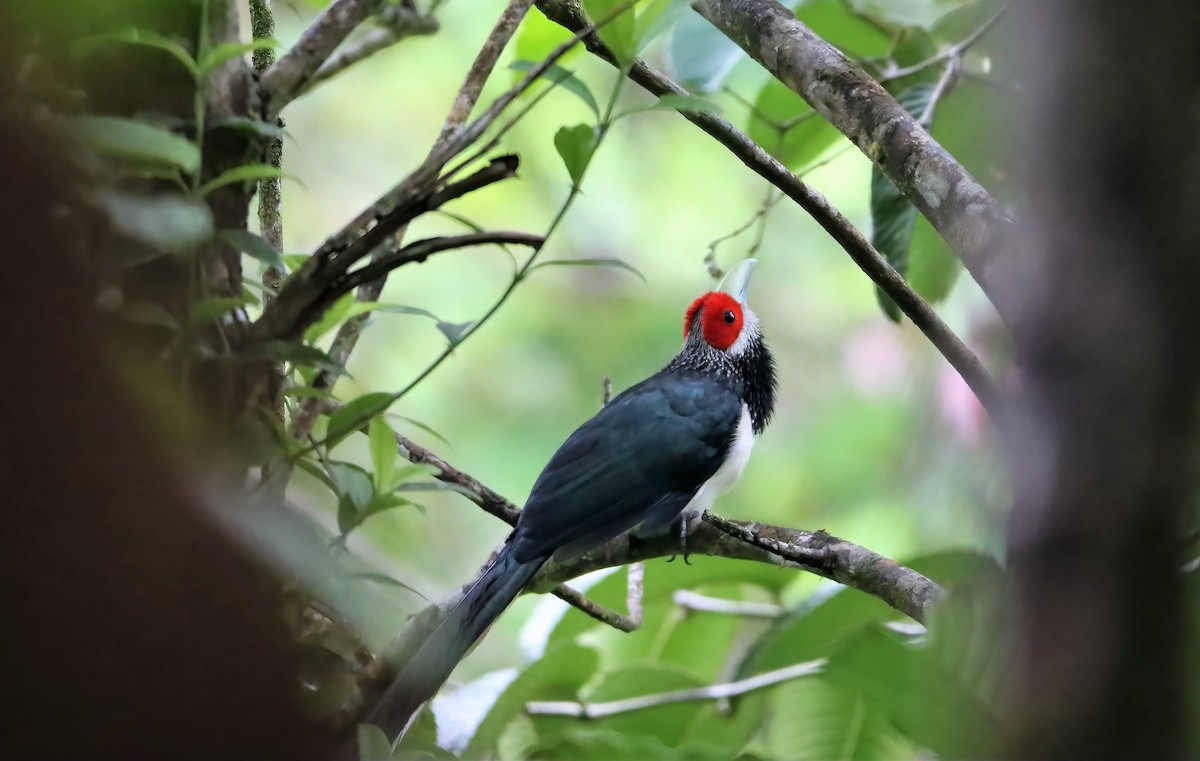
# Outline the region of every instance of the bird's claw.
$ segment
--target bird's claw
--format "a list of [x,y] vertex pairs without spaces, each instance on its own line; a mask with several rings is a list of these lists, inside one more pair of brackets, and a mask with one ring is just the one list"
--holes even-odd
[[692,565],[689,559],[689,555],[687,548],[688,521],[685,516],[681,516],[680,521],[680,548],[684,563],[687,565]]

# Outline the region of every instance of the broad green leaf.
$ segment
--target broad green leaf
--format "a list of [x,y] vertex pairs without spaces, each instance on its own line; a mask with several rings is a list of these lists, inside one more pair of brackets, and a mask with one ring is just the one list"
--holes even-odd
[[200,60],[198,64],[200,75],[206,74],[231,59],[256,50],[265,49],[273,49],[281,47],[281,43],[273,38],[259,38],[249,42],[231,42],[219,44],[208,51]]
[[199,187],[197,191],[198,195],[204,196],[224,186],[237,183],[256,182],[263,179],[275,178],[287,176],[279,168],[266,164],[246,164],[229,169]]
[[372,418],[383,413],[395,400],[395,396],[387,392],[371,392],[358,397],[337,409],[330,416],[324,442],[328,451],[338,443],[367,424]]
[[812,676],[789,681],[775,688],[764,741],[774,757],[810,761],[841,759],[849,761],[908,758],[913,750],[904,739],[865,698],[838,686],[819,676]]
[[[593,94],[584,82],[576,77],[572,72],[558,65],[551,65],[541,76],[545,79],[558,85],[580,98],[599,119],[600,111],[599,106]],[[516,60],[509,64],[509,68],[518,71],[527,72],[536,66],[537,62],[529,60]]]
[[548,260],[537,263],[533,269],[550,266],[608,267],[622,269],[630,272],[639,277],[645,283],[645,277],[637,269],[620,259],[609,257],[595,258],[576,259],[566,260]]
[[555,148],[562,159],[572,181],[572,185],[578,185],[597,146],[597,134],[595,128],[590,125],[579,124],[571,127],[561,127],[556,133],[554,139]]
[[[797,17],[813,30],[816,35],[836,46],[853,59],[885,55],[891,48],[893,41],[892,34],[880,28],[850,6],[862,0],[805,0],[794,7]],[[884,2],[906,2],[910,0],[884,0]],[[923,3],[929,0],[914,0]]]
[[249,303],[245,296],[240,297],[223,297],[200,300],[191,304],[189,310],[189,323],[193,325],[205,324],[216,320],[227,313]]
[[258,234],[238,229],[228,229],[217,232],[220,237],[237,250],[269,266],[274,267],[282,271],[286,268],[280,254],[274,247]]
[[309,367],[319,371],[332,373],[336,375],[348,375],[345,367],[331,359],[326,353],[315,347],[298,342],[288,341],[270,341],[263,344],[255,351],[250,352],[248,359],[261,359],[286,362],[290,362],[294,365]]
[[395,463],[397,456],[397,445],[394,433],[384,416],[378,415],[371,418],[368,428],[374,483],[377,492],[383,492],[390,486]]
[[914,743],[928,748],[942,758],[995,758],[999,750],[1000,727],[995,713],[972,687],[925,648],[908,645],[881,629],[869,628],[845,642],[830,659],[826,671],[828,680],[851,693],[863,696],[874,709],[879,711]]
[[780,81],[770,78],[759,93],[754,104],[755,111],[750,116],[748,131],[750,137],[789,168],[799,169],[813,162],[841,137],[839,132],[821,116],[815,112],[796,94]]
[[972,4],[975,0],[854,0],[861,10],[883,20],[905,27],[931,28],[942,17],[961,7]]
[[345,536],[359,526],[365,517],[366,509],[375,496],[370,477],[363,469],[351,463],[334,461],[324,464],[334,485],[339,498],[337,512],[337,522],[340,535]]
[[357,737],[359,761],[386,761],[392,758],[392,745],[383,731],[374,725],[366,724],[359,724],[357,728]]
[[637,25],[635,5],[627,0],[583,0],[583,6],[590,20],[595,24],[600,25],[597,31],[600,38],[611,51],[623,68],[629,66],[637,55]]
[[640,9],[636,21],[636,31],[637,49],[639,53],[643,50],[654,40],[676,26],[683,17],[689,13],[690,9],[688,3],[683,0],[646,0],[639,4]]
[[115,44],[126,44],[154,48],[168,53],[185,66],[193,77],[198,76],[199,72],[198,65],[190,53],[182,45],[151,30],[136,28],[130,28],[124,30],[96,35],[75,41],[70,47],[71,54],[82,57],[90,55],[97,50]]
[[345,319],[347,313],[356,299],[355,295],[352,291],[341,296],[328,308],[318,321],[309,326],[305,331],[303,339],[306,343],[314,344],[322,337]]
[[[539,8],[533,6],[526,15],[521,24],[514,43],[514,58],[518,60],[531,61],[542,61],[558,46],[571,39],[573,35],[562,27],[546,18]],[[563,62],[582,53],[583,45],[575,45],[558,61]],[[520,79],[520,74],[514,74],[514,79]]]
[[524,713],[526,703],[533,700],[560,700],[575,699],[581,687],[591,678],[597,667],[599,660],[597,653],[589,648],[573,644],[566,644],[549,651],[538,661],[525,668],[497,699],[475,732],[462,756],[464,758],[482,758],[490,756],[503,729],[513,717]]
[[199,201],[168,194],[138,195],[112,190],[96,192],[94,200],[117,230],[157,251],[181,254],[190,252],[210,239],[212,234],[212,215],[207,205]]
[[910,250],[908,271],[906,276],[913,289],[928,301],[937,302],[947,297],[953,288],[962,269],[961,264],[953,252],[923,215],[917,215]]
[[674,26],[668,51],[668,66],[675,79],[688,89],[698,93],[708,93],[719,90],[732,69],[746,55],[739,46],[696,12],[688,12]]
[[[907,272],[910,250],[917,213],[916,209],[889,179],[877,165],[872,168],[870,205],[872,224],[871,243],[903,277]],[[897,100],[916,119],[920,119],[927,109],[935,86],[928,84],[918,84],[898,95]],[[899,308],[883,291],[877,288],[877,295],[882,309],[889,318],[898,322],[901,315]]]
[[162,126],[132,119],[108,116],[78,116],[66,120],[68,131],[98,153],[121,159],[174,167],[190,174],[195,173],[199,167],[200,155],[198,148],[190,141]]
[[335,497],[338,493],[338,486],[323,466],[307,457],[300,457],[295,460],[295,465],[322,483]]
[[463,338],[466,333],[476,322],[471,321],[460,323],[450,323],[442,321],[437,321],[436,326],[440,332],[442,332],[452,346],[458,344]]

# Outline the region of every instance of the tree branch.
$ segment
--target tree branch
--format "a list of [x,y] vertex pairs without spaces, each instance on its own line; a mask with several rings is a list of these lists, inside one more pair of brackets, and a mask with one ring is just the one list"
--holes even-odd
[[294,99],[342,41],[380,6],[382,0],[334,0],[303,34],[298,42],[261,76],[260,84],[266,103],[266,119],[273,120],[286,105]]
[[307,92],[369,57],[409,37],[433,35],[441,28],[438,20],[430,13],[420,13],[412,2],[387,5],[376,17],[380,27],[372,29],[361,39],[330,56],[304,85],[302,92]]
[[[467,121],[489,76],[504,49],[531,4],[531,0],[511,0],[481,47],[461,86],[437,139],[426,160],[428,164],[437,152],[445,147]],[[345,365],[357,342],[368,315],[364,314],[346,321],[339,326],[329,351],[332,361]],[[291,428],[293,435],[305,435],[311,430],[317,416],[316,398],[301,404],[293,420]],[[375,281],[363,283],[359,289],[358,300],[363,302],[378,300],[386,284],[387,277],[385,273]],[[321,389],[331,389],[336,380],[335,374],[322,371],[313,380],[313,387]],[[398,248],[408,227],[405,223],[390,233],[389,242]],[[381,245],[370,253],[373,260],[385,253]],[[444,162],[435,168],[439,173],[444,166]]]
[[1007,322],[1011,322],[1017,305],[1011,288],[1002,291],[990,264],[1003,248],[1014,244],[1015,224],[988,192],[875,80],[829,43],[817,36],[788,9],[774,0],[695,0],[693,7],[834,125],[867,155],[930,222],[956,253]]
[[[683,116],[718,141],[747,166],[780,190],[810,214],[850,256],[865,274],[888,295],[922,332],[963,378],[990,414],[995,415],[999,400],[993,384],[981,362],[856,228],[820,194],[725,119],[708,112],[681,111]],[[587,19],[573,0],[538,0],[537,5],[549,19],[569,30],[579,33],[587,28]],[[629,77],[655,96],[688,94],[685,89],[642,61],[637,61],[629,71]],[[614,58],[596,35],[589,35],[583,38],[588,51],[613,64]]]
[[705,687],[684,689],[606,702],[590,703],[562,701],[530,702],[526,704],[526,713],[532,715],[565,716],[592,720],[682,702],[728,699],[794,679],[820,673],[824,668],[826,659],[819,659],[792,665],[734,682],[714,684]]

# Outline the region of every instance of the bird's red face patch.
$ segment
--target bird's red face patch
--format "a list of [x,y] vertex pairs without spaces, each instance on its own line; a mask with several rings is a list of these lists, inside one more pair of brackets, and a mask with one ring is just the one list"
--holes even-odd
[[686,312],[684,327],[685,340],[698,314],[703,338],[710,345],[723,351],[728,350],[736,341],[743,327],[743,311],[741,305],[729,294],[722,292],[710,292],[695,300]]

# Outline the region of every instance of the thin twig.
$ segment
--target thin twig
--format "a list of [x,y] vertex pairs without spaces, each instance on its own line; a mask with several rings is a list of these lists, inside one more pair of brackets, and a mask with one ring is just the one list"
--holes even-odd
[[884,70],[878,78],[879,82],[886,82],[902,78],[920,72],[929,67],[954,58],[959,58],[991,30],[994,26],[1012,7],[1011,2],[1000,9],[976,29],[957,43],[947,47],[931,57],[906,67],[899,68],[893,67]]
[[[808,212],[845,251],[867,276],[886,293],[928,338],[958,372],[994,418],[1001,399],[982,364],[976,356],[842,213],[760,146],[726,120],[709,112],[680,111],[683,116],[718,141],[750,168],[776,187]],[[638,60],[630,69],[628,76],[654,95],[687,95],[686,90],[661,73]],[[561,0],[538,0],[538,5],[549,18],[569,30],[586,31],[586,21],[574,6]],[[585,37],[586,48],[604,60],[614,64],[613,57],[596,35]]]
[[783,616],[784,608],[774,604],[732,600],[711,597],[683,589],[674,591],[673,600],[679,607],[691,611],[723,614],[753,618],[774,619]]
[[564,584],[555,589],[552,594],[567,603],[575,607],[596,620],[627,633],[635,631],[640,627],[641,622],[640,615],[635,619],[632,615],[626,616],[600,605],[576,590]]
[[266,118],[273,119],[304,87],[306,83],[348,35],[368,18],[380,5],[383,0],[334,0],[303,34],[298,42],[261,76],[260,85],[267,103]]
[[440,24],[431,12],[422,13],[410,2],[386,5],[377,16],[379,27],[370,30],[359,40],[334,53],[315,73],[302,88],[301,93],[309,92],[319,85],[342,73],[351,67],[409,37],[433,35],[439,30]]
[[607,702],[589,703],[562,701],[528,702],[525,708],[527,714],[573,717],[592,720],[682,702],[714,700],[731,698],[798,678],[821,673],[825,666],[827,659],[817,659],[767,672],[735,682],[713,684],[705,687],[684,689]]

